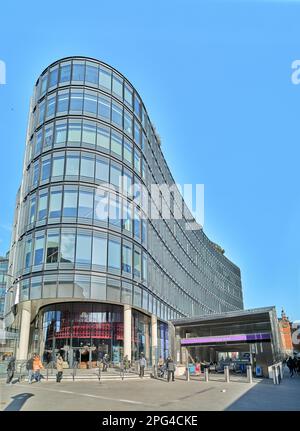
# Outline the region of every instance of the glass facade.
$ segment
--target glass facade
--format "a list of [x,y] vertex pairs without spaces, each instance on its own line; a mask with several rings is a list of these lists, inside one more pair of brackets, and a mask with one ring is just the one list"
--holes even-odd
[[[47,304],[55,299],[79,301],[83,299],[114,304],[129,304],[137,313],[143,312],[142,317],[133,317],[134,337],[133,354],[136,358],[143,349],[149,351],[147,318],[154,313],[162,322],[181,317],[234,310],[243,308],[240,269],[227,259],[206,236],[202,230],[193,231],[185,229],[186,223],[194,220],[178,193],[169,201],[162,193],[159,201],[151,202],[158,213],[162,202],[169,208],[171,217],[167,219],[147,218],[147,209],[151,196],[151,185],[164,183],[174,187],[175,182],[165,161],[159,140],[140,97],[128,80],[113,68],[99,61],[82,57],[74,57],[58,61],[49,66],[37,80],[32,101],[25,154],[23,179],[17,200],[12,246],[10,258],[13,281],[6,307],[7,314],[14,304],[42,300]],[[166,334],[162,331],[159,336],[161,340],[161,352],[168,350]],[[183,220],[175,218],[176,209],[185,207]]]

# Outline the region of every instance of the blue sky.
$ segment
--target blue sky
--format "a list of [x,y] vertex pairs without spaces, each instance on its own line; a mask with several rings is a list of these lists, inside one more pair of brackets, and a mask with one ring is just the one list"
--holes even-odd
[[249,308],[276,304],[278,313],[283,305],[290,319],[300,319],[300,236],[298,224],[300,217],[299,182],[300,138],[300,87],[291,83],[291,63],[300,57],[299,29],[300,1],[220,1],[208,0],[122,1],[60,2],[53,0],[45,6],[40,1],[6,2],[1,6],[0,27],[0,59],[5,61],[7,69],[7,85],[0,85],[0,136],[1,154],[0,185],[0,254],[4,254],[9,245],[16,190],[20,183],[30,96],[36,78],[47,65],[59,58],[71,55],[93,56],[110,64],[126,75],[139,92],[162,139],[163,150],[175,179],[180,183],[203,183],[205,187],[205,231],[210,238],[223,246],[227,256],[241,267],[245,307]]

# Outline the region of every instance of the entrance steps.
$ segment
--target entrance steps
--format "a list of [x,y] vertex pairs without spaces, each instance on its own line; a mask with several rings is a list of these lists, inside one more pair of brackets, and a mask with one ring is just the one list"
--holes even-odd
[[[141,380],[138,374],[133,372],[127,372],[123,374],[118,370],[110,370],[106,372],[101,372],[99,376],[98,369],[90,369],[84,370],[80,369],[76,369],[73,376],[73,369],[65,369],[63,373],[63,380],[68,381],[91,380],[96,381],[135,380]],[[56,381],[56,369],[52,370],[49,370],[47,375],[46,369],[41,372],[44,377],[43,381],[47,380],[50,381]],[[150,371],[145,371],[144,379],[148,379],[152,377]]]

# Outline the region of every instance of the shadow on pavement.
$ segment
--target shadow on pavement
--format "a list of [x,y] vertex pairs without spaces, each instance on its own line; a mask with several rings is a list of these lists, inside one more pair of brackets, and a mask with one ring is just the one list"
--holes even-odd
[[34,396],[34,394],[30,393],[20,393],[22,394],[18,394],[12,397],[11,396],[12,400],[10,403],[3,411],[20,411],[23,406],[28,399]]

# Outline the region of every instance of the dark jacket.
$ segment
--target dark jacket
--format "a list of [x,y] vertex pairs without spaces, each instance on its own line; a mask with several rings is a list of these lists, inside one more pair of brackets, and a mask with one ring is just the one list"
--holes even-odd
[[32,358],[28,360],[26,364],[26,368],[29,372],[29,370],[33,370],[33,358]]
[[172,359],[168,359],[170,360],[167,360],[166,364],[168,372],[169,371],[175,371],[175,364],[173,360]]
[[11,357],[7,366],[7,371],[11,371],[14,372],[15,370],[15,358],[13,357]]

